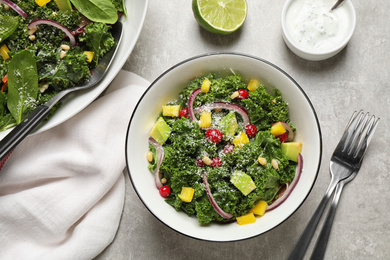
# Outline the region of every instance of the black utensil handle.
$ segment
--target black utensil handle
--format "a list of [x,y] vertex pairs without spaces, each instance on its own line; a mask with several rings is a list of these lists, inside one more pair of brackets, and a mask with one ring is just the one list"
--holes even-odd
[[34,110],[18,125],[6,136],[0,141],[0,161],[4,159],[27,135],[44,119],[49,115],[50,109],[48,106],[40,105]]

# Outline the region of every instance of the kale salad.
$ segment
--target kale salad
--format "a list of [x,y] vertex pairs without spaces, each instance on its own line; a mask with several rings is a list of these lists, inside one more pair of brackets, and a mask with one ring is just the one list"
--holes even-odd
[[191,216],[195,216],[202,225],[214,222],[222,223],[236,221],[239,225],[252,223],[269,211],[277,207],[288,197],[298,180],[302,170],[302,143],[294,140],[295,128],[289,118],[288,104],[282,99],[282,94],[278,89],[274,89],[272,94],[268,93],[266,88],[257,78],[245,83],[238,74],[218,78],[213,73],[206,76],[194,79],[185,86],[177,99],[163,106],[161,112],[151,130],[149,140],[149,151],[146,156],[149,163],[149,170],[155,175],[155,184],[164,200],[178,211],[182,211]]
[[[10,128],[18,124],[33,110],[39,105],[44,103],[60,91],[72,87],[77,84],[88,80],[91,76],[91,69],[97,66],[99,59],[116,44],[110,32],[111,25],[115,23],[122,14],[126,15],[124,0],[11,0],[0,0],[0,117],[0,131]],[[60,105],[56,105],[55,110]]]

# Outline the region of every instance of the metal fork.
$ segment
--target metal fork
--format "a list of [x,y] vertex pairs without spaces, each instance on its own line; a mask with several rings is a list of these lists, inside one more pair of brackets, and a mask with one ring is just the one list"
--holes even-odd
[[303,259],[305,253],[327,203],[337,184],[341,181],[348,178],[355,172],[359,171],[363,158],[373,134],[374,133],[379,119],[364,113],[362,111],[358,112],[354,112],[345,130],[343,135],[336,148],[331,158],[330,165],[331,181],[325,194],[308,224],[294,248],[288,259],[294,260]]
[[345,185],[346,184],[354,179],[359,171],[355,171],[355,172],[345,179],[339,182],[337,186],[327,215],[320,233],[311,256],[311,260],[323,259],[327,246],[333,222],[338,204],[342,191]]

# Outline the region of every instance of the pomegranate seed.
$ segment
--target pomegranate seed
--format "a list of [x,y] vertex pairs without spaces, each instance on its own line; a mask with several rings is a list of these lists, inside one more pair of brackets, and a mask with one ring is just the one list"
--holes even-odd
[[170,195],[171,191],[170,187],[168,186],[162,186],[159,190],[160,195],[165,198],[166,197],[168,197]]
[[277,137],[280,141],[282,143],[287,141],[288,137],[288,133],[286,132],[281,135],[277,136]]
[[222,164],[222,162],[220,158],[216,157],[212,159],[212,163],[211,166],[214,167],[220,167]]
[[204,163],[202,159],[201,158],[197,158],[199,159],[196,159],[196,166],[199,167],[203,167],[204,165]]
[[223,138],[223,136],[222,132],[217,129],[208,129],[205,134],[207,139],[211,142],[215,143],[219,143]]
[[242,89],[238,90],[238,92],[239,96],[237,98],[241,100],[243,99],[247,99],[249,96],[249,92],[243,89]]
[[182,108],[179,113],[180,118],[181,117],[185,117],[186,119],[189,115],[189,111],[188,108]]
[[257,132],[257,130],[256,126],[252,124],[249,124],[245,126],[245,132],[248,137],[251,138],[255,136]]
[[234,151],[234,145],[230,144],[229,144],[225,146],[224,149],[224,153],[226,154]]

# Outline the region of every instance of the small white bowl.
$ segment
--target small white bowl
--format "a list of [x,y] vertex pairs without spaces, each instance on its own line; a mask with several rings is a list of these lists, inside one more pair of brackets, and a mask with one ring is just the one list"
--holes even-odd
[[[354,7],[350,0],[346,0],[337,8],[332,12],[328,12],[336,1],[334,0],[287,0],[283,8],[281,19],[283,39],[290,50],[303,59],[314,61],[324,60],[334,56],[342,50],[347,45],[353,34],[356,26],[356,15]],[[323,4],[323,6],[314,8],[312,12],[322,12],[318,19],[322,19],[325,12],[327,16],[338,19],[337,37],[332,36],[326,39],[320,37],[331,34],[327,32],[320,34],[318,32],[324,28],[314,28],[309,25],[310,21],[303,22],[301,14],[310,8],[319,3]],[[330,32],[332,30],[331,26],[328,22],[324,27]],[[307,33],[315,31],[315,35]],[[312,14],[310,19],[314,17]],[[305,1],[305,7],[303,3]]]
[[[272,229],[282,223],[295,212],[304,201],[310,192],[315,182],[320,165],[322,148],[320,126],[314,108],[302,88],[285,72],[276,66],[264,60],[248,55],[233,53],[218,53],[199,56],[186,60],[170,68],[155,80],[146,91],[136,106],[129,124],[126,142],[126,160],[130,178],[134,188],[140,199],[152,214],[167,226],[185,235],[202,240],[213,241],[235,241],[245,239],[259,235]],[[213,73],[218,77],[224,77],[233,73],[241,74],[243,81],[248,83],[251,78],[261,79],[271,92],[274,88],[278,88],[282,93],[284,99],[289,105],[289,117],[297,129],[296,140],[303,143],[302,155],[304,160],[303,167],[303,172],[299,181],[289,197],[277,208],[267,213],[252,224],[239,226],[236,222],[226,224],[213,223],[208,225],[201,225],[196,217],[190,217],[182,212],[178,212],[164,201],[154,183],[154,176],[148,169],[148,163],[146,159],[146,154],[149,150],[148,138],[151,129],[161,111],[163,105],[178,98],[179,93],[192,79]]]

